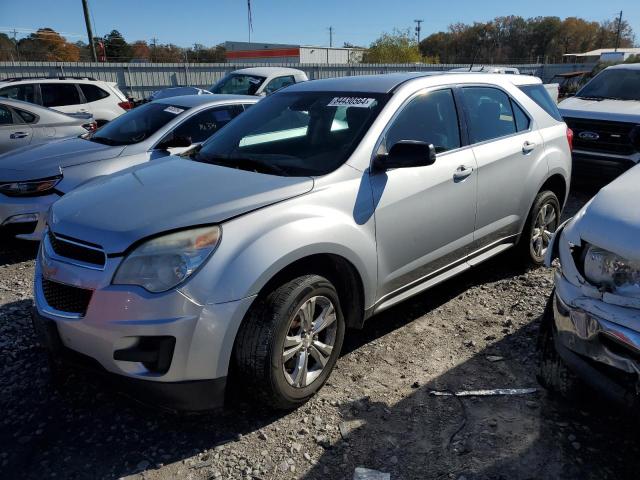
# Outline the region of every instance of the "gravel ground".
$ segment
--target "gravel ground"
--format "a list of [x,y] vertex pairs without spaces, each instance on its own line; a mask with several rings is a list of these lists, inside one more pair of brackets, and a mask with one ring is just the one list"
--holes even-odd
[[[272,413],[235,397],[226,411],[198,416],[180,416],[147,408],[111,391],[94,378],[74,373],[58,389],[51,384],[45,353],[36,346],[29,318],[35,246],[3,240],[0,247],[0,478],[39,478],[90,479],[98,478],[197,479],[350,479],[358,465],[390,473],[392,479],[451,478],[455,479],[568,478],[574,479],[637,478],[640,454],[635,426],[622,414],[615,415],[607,405],[587,400],[582,405],[571,405],[549,396],[544,390],[520,396],[462,398],[430,395],[431,390],[538,387],[534,377],[535,343],[539,318],[552,287],[550,270],[519,268],[511,255],[504,255],[372,319],[364,330],[348,332],[344,351],[331,378],[317,397],[294,412]],[[570,214],[588,199],[588,193],[573,194],[567,210]]]

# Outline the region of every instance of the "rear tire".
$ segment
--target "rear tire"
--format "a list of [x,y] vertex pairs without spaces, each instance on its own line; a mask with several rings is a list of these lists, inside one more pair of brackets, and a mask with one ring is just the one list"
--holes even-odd
[[276,409],[290,409],[301,405],[314,395],[324,384],[336,363],[344,340],[345,324],[336,289],[329,280],[318,275],[303,275],[285,283],[258,299],[247,315],[238,335],[234,350],[235,368],[235,382],[250,396]]
[[553,234],[559,225],[560,217],[561,213],[560,204],[556,195],[550,191],[542,191],[536,197],[528,216],[517,247],[519,251],[520,256],[528,263],[538,266],[543,264],[545,255],[550,241]]

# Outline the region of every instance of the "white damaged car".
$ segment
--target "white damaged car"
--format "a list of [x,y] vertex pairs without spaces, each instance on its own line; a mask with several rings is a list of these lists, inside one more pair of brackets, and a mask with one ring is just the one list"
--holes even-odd
[[555,265],[555,289],[543,318],[539,347],[541,352],[538,379],[544,386],[565,396],[572,397],[586,384],[609,398],[637,408],[640,391],[640,259],[640,210],[637,206],[640,195],[640,167],[635,167],[605,187],[572,218],[558,229],[547,250],[546,261],[548,266]]

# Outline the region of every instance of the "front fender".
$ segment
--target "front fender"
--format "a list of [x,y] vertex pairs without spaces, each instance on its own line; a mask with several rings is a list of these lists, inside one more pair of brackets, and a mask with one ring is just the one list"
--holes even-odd
[[354,266],[362,281],[363,286],[365,307],[373,305],[377,279],[377,262],[374,223],[373,217],[361,225],[355,221],[353,215],[335,207],[342,202],[334,197],[330,199],[320,194],[315,202],[308,202],[313,195],[303,196],[250,213],[223,224],[221,243],[211,259],[193,281],[185,285],[184,293],[199,301],[209,304],[233,301],[257,294],[281,270],[296,261],[312,255],[331,254],[344,258]]

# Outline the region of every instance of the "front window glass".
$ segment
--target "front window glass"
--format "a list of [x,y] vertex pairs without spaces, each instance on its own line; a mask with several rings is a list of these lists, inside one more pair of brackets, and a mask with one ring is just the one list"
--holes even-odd
[[194,115],[190,118],[186,120],[173,131],[174,136],[188,138],[192,144],[203,142],[238,115],[244,111],[241,105],[230,105],[228,106],[210,108]]
[[386,147],[389,151],[393,145],[402,140],[412,140],[425,142],[434,145],[437,153],[448,151],[460,147],[460,132],[457,111],[451,89],[447,89],[419,95],[413,99],[405,106],[389,129],[386,136]]
[[272,79],[264,88],[265,93],[270,94],[280,89],[295,83],[294,76],[283,76]]
[[0,89],[0,97],[4,97],[12,99],[35,103],[35,90],[33,84],[24,84],[20,85],[16,85],[7,87]]
[[266,78],[261,76],[238,74],[230,74],[225,77],[215,84],[211,89],[211,93],[223,94],[255,95],[260,86],[262,85]]
[[312,92],[281,92],[273,95],[258,103],[234,121],[233,128],[224,129],[204,143],[202,149],[193,155],[195,160],[266,173],[288,176],[308,176],[323,175],[336,169],[346,161],[386,102],[386,95],[368,93]]
[[92,141],[109,145],[127,145],[141,142],[145,140],[155,133],[162,127],[188,109],[186,107],[170,105],[163,103],[148,103],[126,113],[118,117],[105,125],[88,138]]
[[3,106],[0,105],[0,125],[14,124],[13,123],[13,117],[11,111],[7,108]]
[[640,69],[611,69],[603,71],[599,74],[579,91],[576,96],[580,98],[607,99],[632,100],[640,101]]

